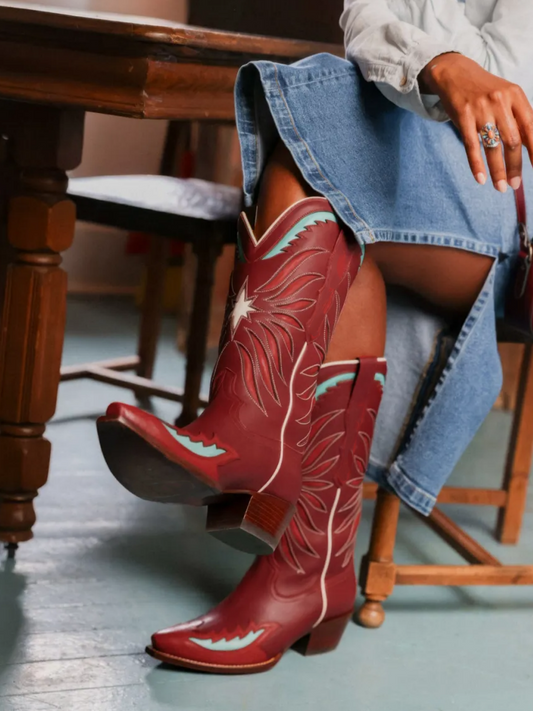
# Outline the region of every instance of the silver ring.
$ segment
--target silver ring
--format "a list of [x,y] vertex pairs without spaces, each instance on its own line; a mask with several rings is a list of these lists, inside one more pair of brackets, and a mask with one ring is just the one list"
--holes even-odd
[[495,124],[487,123],[482,128],[480,132],[481,137],[483,144],[485,148],[495,148],[501,145],[501,136],[499,131]]

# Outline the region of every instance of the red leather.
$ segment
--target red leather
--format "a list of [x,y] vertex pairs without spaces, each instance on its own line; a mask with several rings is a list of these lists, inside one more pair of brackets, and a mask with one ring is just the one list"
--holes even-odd
[[520,235],[520,251],[516,271],[507,296],[505,320],[511,325],[527,336],[533,337],[533,244],[527,230],[527,215],[525,193],[523,184],[515,193]]
[[[314,213],[333,212],[329,202],[319,197],[301,201],[288,210],[257,243],[245,217],[240,218],[238,255],[232,277],[220,352],[212,380],[210,403],[197,420],[187,427],[173,432],[205,447],[214,445],[221,454],[208,458],[196,454],[178,442],[165,425],[152,415],[132,406],[116,403],[110,405],[104,422],[119,421],[179,466],[219,492],[263,492],[295,504],[300,492],[299,472],[305,442],[308,435],[316,380],[332,333],[350,287],[358,272],[362,258],[361,249],[352,237],[347,238],[334,216],[295,232],[293,228]],[[146,476],[157,481],[157,471],[146,467]],[[294,237],[288,243],[287,234]]]
[[[302,465],[302,491],[295,515],[274,554],[258,557],[240,584],[230,596],[210,612],[190,622],[156,633],[152,639],[153,654],[176,665],[225,673],[262,671],[274,665],[289,647],[315,629],[352,612],[356,595],[356,581],[353,552],[361,513],[363,480],[367,467],[375,421],[381,399],[386,368],[384,359],[365,358],[359,362],[327,364],[320,370],[319,385],[330,381],[335,376],[357,376],[349,380],[342,380],[319,395],[314,411],[310,435]],[[249,636],[252,641],[240,650],[216,649],[217,645],[224,645]],[[201,643],[216,647],[206,649]]]

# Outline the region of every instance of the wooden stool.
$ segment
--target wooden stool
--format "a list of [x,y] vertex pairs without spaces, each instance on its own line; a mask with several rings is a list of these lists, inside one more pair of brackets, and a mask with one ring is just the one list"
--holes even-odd
[[[429,517],[416,515],[471,565],[395,565],[394,551],[400,508],[400,498],[370,483],[365,485],[365,499],[377,499],[373,522],[369,551],[362,561],[360,575],[361,590],[366,599],[358,613],[358,622],[366,628],[379,628],[386,618],[382,603],[393,593],[395,585],[433,585],[456,586],[485,585],[533,585],[533,566],[510,566],[502,564],[437,507]],[[518,542],[526,505],[527,488],[533,457],[533,346],[530,342],[524,348],[518,387],[518,394],[502,489],[485,489],[461,487],[444,487],[438,500],[439,504],[464,504],[499,507],[499,514],[496,535],[500,543],[513,544]],[[519,342],[515,337],[505,336],[505,342]]]
[[[241,193],[239,189],[195,179],[181,179],[164,176],[127,175],[72,179],[70,183],[69,196],[76,204],[78,220],[134,231],[142,231],[152,235],[147,274],[146,293],[142,309],[137,355],[65,367],[61,371],[61,381],[88,378],[132,390],[139,396],[156,396],[183,403],[178,425],[184,426],[196,418],[199,405],[207,404],[200,400],[200,387],[205,364],[207,335],[216,261],[224,245],[235,242],[235,223],[241,208]],[[167,239],[176,239],[192,245],[197,258],[196,278],[188,341],[185,388],[181,389],[156,384],[152,379],[161,319]],[[125,374],[129,370],[134,370],[136,375]]]

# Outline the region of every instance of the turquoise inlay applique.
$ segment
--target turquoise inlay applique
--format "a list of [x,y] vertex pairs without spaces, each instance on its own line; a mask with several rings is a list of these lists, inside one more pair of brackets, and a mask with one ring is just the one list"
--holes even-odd
[[214,651],[223,651],[227,652],[241,650],[253,644],[265,631],[263,628],[255,632],[252,631],[242,638],[238,636],[230,639],[223,638],[223,639],[216,641],[209,639],[194,638],[192,637],[188,639],[190,641],[206,649]]
[[325,381],[318,386],[315,393],[315,399],[317,400],[322,395],[329,389],[336,386],[338,383],[355,379],[355,373],[345,373],[333,377]]
[[280,240],[262,259],[269,259],[281,253],[283,249],[287,247],[293,240],[298,238],[303,231],[308,227],[315,225],[319,222],[324,222],[328,221],[337,222],[336,216],[332,212],[322,211],[317,211],[303,218],[287,233]]
[[374,379],[374,380],[379,382],[384,389],[385,385],[386,380],[384,375],[380,373],[376,373]]
[[180,435],[177,431],[163,423],[168,432],[184,447],[196,455],[207,458],[213,458],[226,453],[226,450],[219,448],[214,444],[207,446],[201,442],[195,442],[185,435]]

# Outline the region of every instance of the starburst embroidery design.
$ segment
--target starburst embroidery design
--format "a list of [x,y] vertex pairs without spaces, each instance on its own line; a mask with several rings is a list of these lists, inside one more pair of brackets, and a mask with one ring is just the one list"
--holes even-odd
[[256,297],[249,298],[247,292],[247,286],[248,280],[246,279],[239,292],[231,313],[231,322],[232,332],[235,333],[240,324],[242,319],[246,319],[247,321],[251,321],[250,314],[259,311],[253,305]]
[[[325,280],[329,277],[328,266],[331,253],[338,235],[336,222],[332,222],[334,229],[324,241],[330,240],[330,248],[307,245],[299,239],[317,229],[316,225],[305,226],[280,249],[286,260],[258,286],[244,276],[249,270],[250,261],[238,260],[231,280],[218,357],[211,380],[211,399],[238,375],[251,401],[268,417],[273,405],[282,405],[283,394],[287,392],[287,378],[295,361],[301,355],[302,339],[311,311],[317,305]],[[350,288],[351,279],[349,266],[351,262],[347,259],[337,288],[326,303],[321,304],[325,318],[317,330],[314,346],[317,353],[317,369],[323,360],[344,299]],[[312,377],[296,394],[299,400],[307,401],[309,406],[303,417],[299,416],[298,423],[305,426],[309,425],[314,384]],[[233,352],[227,362],[232,364],[225,367],[227,350],[236,348],[240,362],[240,374],[236,373]],[[309,368],[308,352],[304,368],[311,372],[314,368]],[[303,448],[306,436],[298,444]],[[249,254],[246,259],[255,261]]]
[[225,350],[231,343],[237,348],[241,363],[241,375],[247,392],[253,402],[266,414],[269,396],[276,404],[281,405],[278,389],[280,383],[286,384],[286,372],[297,357],[295,335],[304,332],[308,310],[315,306],[318,294],[325,278],[323,274],[313,270],[305,270],[306,263],[319,255],[328,255],[324,249],[314,248],[301,251],[288,256],[284,264],[262,284],[250,292],[247,278],[237,291],[234,284],[238,277],[233,276],[230,284],[229,305],[221,341],[222,346],[216,366],[213,382],[214,393],[225,375],[217,370]]

